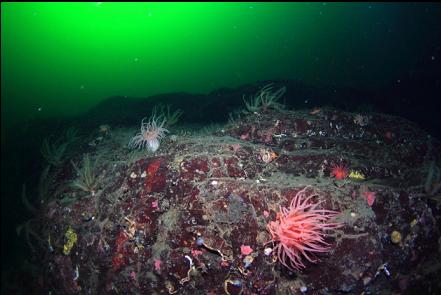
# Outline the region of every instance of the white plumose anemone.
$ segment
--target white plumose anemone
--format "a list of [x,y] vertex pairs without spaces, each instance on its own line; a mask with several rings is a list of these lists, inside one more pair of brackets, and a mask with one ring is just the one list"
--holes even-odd
[[146,148],[152,152],[154,152],[159,148],[160,142],[166,135],[167,132],[170,132],[165,128],[163,127],[167,120],[162,116],[156,117],[152,116],[148,122],[145,122],[146,118],[143,118],[141,122],[141,132],[136,135],[132,138],[131,138],[129,142],[128,147],[133,149],[137,148],[139,149]]

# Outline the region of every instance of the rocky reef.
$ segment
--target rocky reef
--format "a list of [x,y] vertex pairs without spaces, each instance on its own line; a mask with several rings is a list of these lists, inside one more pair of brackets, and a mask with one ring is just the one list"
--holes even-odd
[[[35,249],[34,262],[42,266],[34,292],[58,294],[342,294],[411,294],[417,290],[426,294],[439,292],[441,287],[436,278],[441,276],[441,241],[440,186],[441,144],[411,122],[401,118],[378,113],[358,114],[323,108],[298,111],[269,109],[238,116],[225,126],[198,133],[175,132],[164,139],[156,152],[130,151],[126,144],[135,129],[112,129],[92,144],[83,146],[73,160],[79,168],[84,155],[95,160],[88,178],[83,179],[84,189],[67,184],[79,179],[78,171],[86,167],[75,169],[70,161],[52,172],[54,180],[49,185],[50,198],[41,207],[32,227],[39,238],[31,240]],[[303,270],[289,270],[277,261],[267,224],[275,220],[281,206],[287,207],[296,193],[305,188],[326,209],[341,212],[337,218],[344,225],[325,237],[331,251],[318,255],[318,263],[306,262]]]

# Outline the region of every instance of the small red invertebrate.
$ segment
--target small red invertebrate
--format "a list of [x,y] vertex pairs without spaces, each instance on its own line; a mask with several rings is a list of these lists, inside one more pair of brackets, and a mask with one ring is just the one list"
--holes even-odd
[[346,178],[348,175],[348,169],[346,166],[342,165],[334,165],[332,168],[331,172],[331,176],[334,176],[337,180],[341,180]]
[[372,207],[373,204],[375,200],[376,196],[376,192],[369,191],[365,191],[364,193],[363,191],[363,195],[367,202],[370,207]]
[[160,271],[161,269],[161,265],[162,261],[159,259],[154,259],[154,267],[156,271]]
[[248,245],[241,245],[241,254],[246,256],[247,255],[251,254],[253,251],[253,249]]

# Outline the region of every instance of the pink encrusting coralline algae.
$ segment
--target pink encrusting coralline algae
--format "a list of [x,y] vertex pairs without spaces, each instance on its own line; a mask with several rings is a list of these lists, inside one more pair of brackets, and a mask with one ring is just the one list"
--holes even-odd
[[292,200],[288,208],[280,207],[280,212],[277,213],[276,221],[271,221],[267,226],[272,238],[272,242],[276,244],[274,247],[273,252],[277,257],[280,262],[290,270],[298,270],[306,267],[303,263],[304,259],[314,263],[320,260],[313,254],[318,253],[324,253],[330,251],[330,245],[324,240],[327,235],[326,231],[335,229],[343,226],[343,223],[337,222],[327,222],[331,219],[337,216],[340,212],[318,208],[323,201],[312,203],[312,198],[318,195],[313,193],[306,197],[307,186],[296,194]]

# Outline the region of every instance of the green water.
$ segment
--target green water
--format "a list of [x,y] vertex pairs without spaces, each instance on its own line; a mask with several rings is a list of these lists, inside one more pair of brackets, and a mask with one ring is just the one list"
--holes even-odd
[[[232,87],[262,79],[295,78],[313,85],[337,84],[364,88],[399,79],[407,69],[412,69],[416,61],[415,54],[425,49],[433,34],[430,28],[437,22],[432,16],[434,5],[369,3],[133,3],[90,2],[86,3],[1,3],[2,79],[2,112],[3,122],[58,115],[74,115],[89,109],[109,96],[118,95],[141,97],[162,93],[180,91],[195,93],[205,93],[224,86]],[[426,59],[432,54],[427,52]]]

